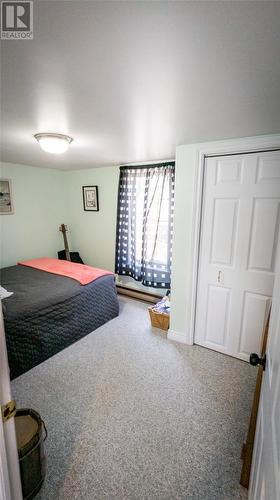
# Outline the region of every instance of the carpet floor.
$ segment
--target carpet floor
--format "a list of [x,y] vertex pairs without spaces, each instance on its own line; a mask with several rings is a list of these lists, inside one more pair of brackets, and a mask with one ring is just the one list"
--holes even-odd
[[120,298],[120,315],[78,342],[13,381],[12,388],[18,407],[32,407],[40,413],[46,424],[49,434],[45,444],[47,459],[47,475],[43,488],[35,499],[42,500],[125,500],[171,500],[175,499],[220,500],[247,498],[247,491],[238,484],[241,466],[240,454],[247,427],[255,380],[256,370],[246,363],[198,346],[188,346],[168,341],[164,332],[150,327],[146,304],[125,298]]

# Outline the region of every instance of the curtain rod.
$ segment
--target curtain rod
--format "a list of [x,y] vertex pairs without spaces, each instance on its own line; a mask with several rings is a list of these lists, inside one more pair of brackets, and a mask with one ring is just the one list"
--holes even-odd
[[123,169],[140,169],[151,168],[168,165],[175,166],[175,160],[171,160],[173,161],[166,161],[164,162],[147,164],[143,165],[144,164],[136,165],[122,165],[118,168]]

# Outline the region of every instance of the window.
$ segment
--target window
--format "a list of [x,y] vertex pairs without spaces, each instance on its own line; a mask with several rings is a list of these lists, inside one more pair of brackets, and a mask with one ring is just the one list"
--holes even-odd
[[117,227],[115,272],[120,275],[127,275],[147,286],[166,288],[170,288],[170,282],[172,254],[174,196],[175,162],[169,162],[160,164],[137,167],[120,167]]

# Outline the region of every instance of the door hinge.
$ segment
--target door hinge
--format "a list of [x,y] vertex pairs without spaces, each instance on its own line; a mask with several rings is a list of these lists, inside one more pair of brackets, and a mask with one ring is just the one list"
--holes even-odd
[[16,410],[16,404],[15,400],[12,400],[7,403],[2,405],[1,406],[1,411],[3,423],[9,420],[10,418],[15,416]]

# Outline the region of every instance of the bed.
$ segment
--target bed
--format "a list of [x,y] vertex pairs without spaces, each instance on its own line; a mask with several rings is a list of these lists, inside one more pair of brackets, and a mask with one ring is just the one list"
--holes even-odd
[[15,292],[12,296],[5,298],[2,302],[9,362],[12,379],[20,375],[91,332],[106,322],[118,315],[119,309],[116,289],[113,275],[102,276],[88,284],[82,285],[77,281],[69,277],[61,276],[22,265],[17,265],[1,269],[1,285],[9,291]]

